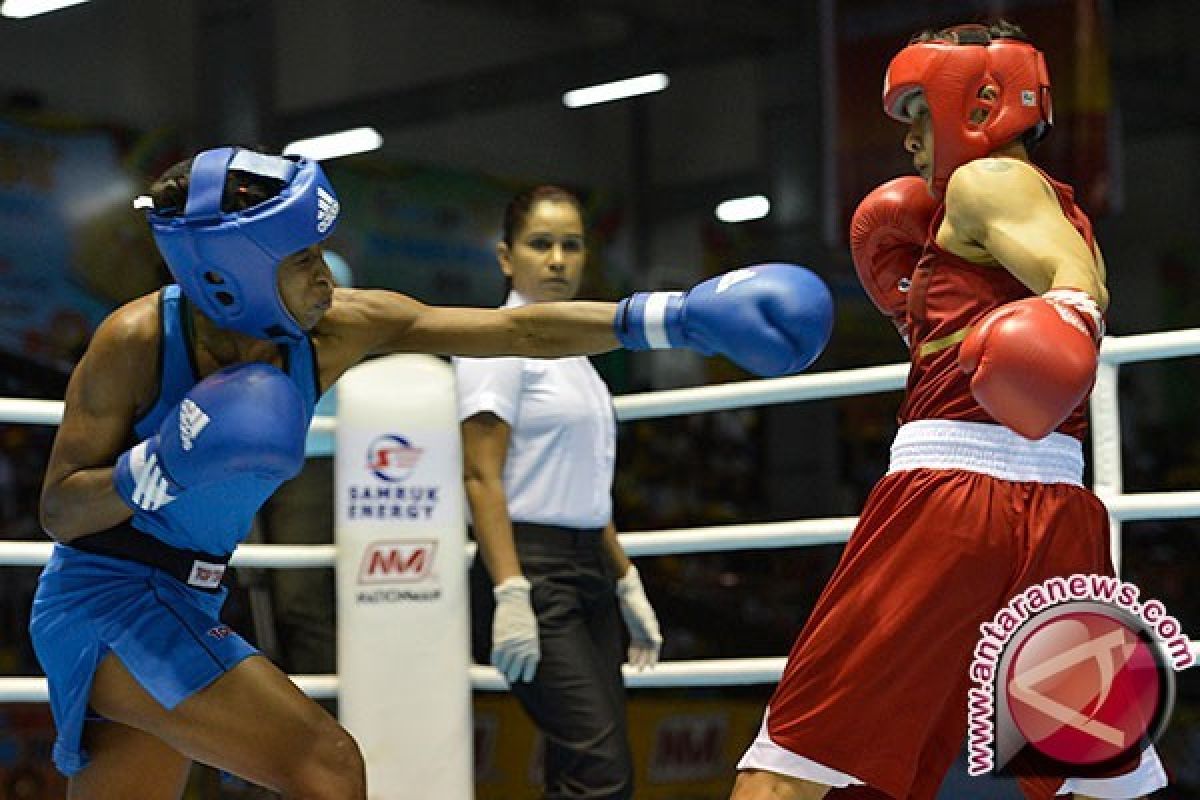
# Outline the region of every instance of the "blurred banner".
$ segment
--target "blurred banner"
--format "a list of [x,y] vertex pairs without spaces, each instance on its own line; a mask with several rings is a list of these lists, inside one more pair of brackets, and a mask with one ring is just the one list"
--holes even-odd
[[[408,164],[377,158],[341,159],[324,165],[338,192],[343,210],[336,234],[327,245],[347,259],[358,286],[394,289],[430,304],[469,306],[498,306],[504,301],[505,285],[494,251],[502,236],[503,212],[511,197],[531,182],[444,167]],[[603,252],[621,221],[597,193],[568,186],[583,202],[588,232],[589,260],[580,297],[613,298],[607,287]]]
[[376,159],[346,159],[325,165],[343,208],[336,235],[328,244],[348,260],[358,286],[388,288],[406,293],[425,303],[488,306],[500,305],[504,298],[504,282],[495,258],[495,244],[500,239],[503,208],[515,188],[497,179],[457,170],[399,164]]
[[129,205],[140,181],[126,170],[117,138],[109,131],[62,127],[33,127],[0,121],[0,286],[0,349],[49,364],[74,363],[95,325],[117,304],[158,285],[158,258],[143,220]]
[[1055,129],[1038,148],[1034,159],[1052,175],[1072,185],[1083,209],[1091,215],[1115,210],[1119,201],[1118,168],[1108,37],[1110,18],[1105,0],[964,0],[957,2],[896,3],[889,0],[837,0],[834,13],[835,113],[832,121],[837,170],[837,208],[831,210],[837,222],[838,247],[844,243],[848,222],[857,203],[875,186],[897,175],[914,173],[902,143],[905,127],[885,116],[881,104],[883,76],[891,57],[918,31],[1004,18],[1021,26],[1046,57],[1053,90]]

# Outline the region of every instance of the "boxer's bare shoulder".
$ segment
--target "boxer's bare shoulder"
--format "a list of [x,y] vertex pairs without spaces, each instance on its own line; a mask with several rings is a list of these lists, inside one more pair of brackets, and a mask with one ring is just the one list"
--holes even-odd
[[[154,292],[131,301],[114,311],[98,327],[70,383],[81,389],[76,399],[83,401],[94,401],[97,394],[116,394],[129,399],[136,413],[152,406],[158,383],[161,357],[160,292]],[[73,398],[69,387],[68,402]]]

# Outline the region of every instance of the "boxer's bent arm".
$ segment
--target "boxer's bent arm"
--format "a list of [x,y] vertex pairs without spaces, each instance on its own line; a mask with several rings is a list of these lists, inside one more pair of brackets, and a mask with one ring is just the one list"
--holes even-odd
[[550,358],[601,353],[619,347],[613,328],[616,307],[615,303],[585,302],[541,303],[518,309],[483,309],[428,306],[399,293],[381,290],[337,290],[335,305],[314,332],[319,344],[323,382],[326,386],[344,371],[367,355],[404,352],[487,357],[492,356],[520,356]]
[[984,158],[964,165],[952,175],[946,190],[946,220],[959,236],[977,243],[1035,293],[1042,294],[1053,288],[1074,288],[1087,293],[1104,309],[1108,298],[1101,269],[1087,243],[1063,213],[1057,197],[1037,171],[1027,164],[1009,158]]
[[477,557],[482,558],[494,584],[498,584],[510,577],[523,575],[516,552],[502,477],[508,449],[511,431],[510,426],[494,414],[484,412],[471,416],[462,422],[464,485],[471,511],[475,536],[479,546]]
[[115,492],[112,482],[113,462],[127,445],[142,385],[157,375],[147,375],[146,362],[153,363],[155,342],[145,347],[144,313],[126,307],[116,312],[101,325],[71,377],[66,393],[63,419],[56,436],[47,467],[41,495],[40,522],[50,537],[64,542],[117,525],[131,517],[131,510]]

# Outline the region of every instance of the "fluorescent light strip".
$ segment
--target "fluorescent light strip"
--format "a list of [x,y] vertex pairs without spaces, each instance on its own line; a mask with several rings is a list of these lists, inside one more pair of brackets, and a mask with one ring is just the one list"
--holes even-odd
[[89,0],[5,0],[0,7],[0,15],[11,18],[20,19],[27,18],[87,2]]
[[353,129],[295,141],[287,145],[283,150],[283,155],[299,155],[314,160],[320,161],[374,150],[380,148],[383,142],[382,135],[373,127],[361,127]]
[[562,101],[567,108],[578,108],[660,91],[668,87],[670,78],[664,73],[659,72],[568,91],[563,94]]
[[745,197],[735,198],[721,202],[716,208],[715,213],[718,220],[728,223],[734,223],[760,219],[767,216],[770,211],[770,201],[763,195],[754,195]]

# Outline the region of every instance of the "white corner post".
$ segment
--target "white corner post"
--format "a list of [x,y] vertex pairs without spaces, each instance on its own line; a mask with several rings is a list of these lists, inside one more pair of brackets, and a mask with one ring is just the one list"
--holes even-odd
[[464,509],[460,442],[452,367],[430,356],[398,355],[369,361],[347,372],[339,381],[335,485],[337,561],[339,716],[364,751],[370,800],[469,800],[474,797]]

